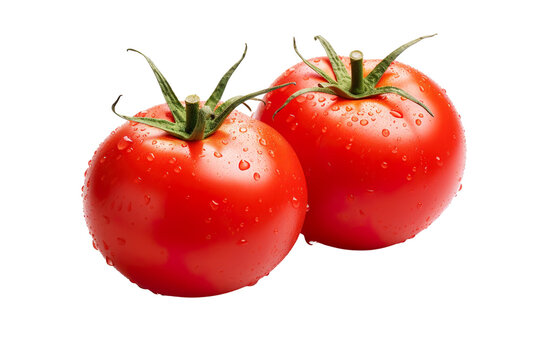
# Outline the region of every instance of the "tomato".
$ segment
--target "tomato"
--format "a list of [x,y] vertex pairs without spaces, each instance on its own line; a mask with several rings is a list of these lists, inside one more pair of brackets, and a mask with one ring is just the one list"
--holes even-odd
[[[465,161],[465,138],[459,115],[444,90],[424,74],[408,65],[393,61],[403,50],[422,38],[400,47],[385,59],[386,63],[377,68],[380,78],[368,76],[381,60],[364,60],[358,51],[352,53],[355,58],[352,73],[350,57],[338,57],[330,46],[322,37],[318,37],[330,56],[309,59],[310,67],[304,61],[294,65],[277,78],[273,86],[293,81],[297,84],[265,95],[266,105],[260,105],[254,117],[274,127],[291,143],[301,161],[308,185],[309,209],[302,231],[308,243],[317,242],[344,249],[376,249],[402,242],[413,237],[432,223],[448,205],[460,187]],[[347,92],[361,79],[366,82],[367,96],[355,98]],[[328,79],[314,71],[314,66],[323,71]],[[331,81],[345,86],[341,89]],[[337,82],[338,71],[342,80]],[[362,71],[368,74],[365,78]]]
[[136,121],[156,121],[157,126],[167,126],[159,121],[175,124],[176,120],[171,110],[175,104],[162,104],[139,113],[129,121],[119,127],[99,146],[92,159],[86,174],[83,190],[85,219],[93,239],[94,247],[100,251],[108,263],[139,286],[159,294],[190,297],[216,295],[254,284],[273,269],[292,248],[299,234],[305,216],[307,200],[306,185],[301,166],[293,150],[283,137],[269,126],[234,110],[210,136],[195,141],[178,138],[165,130]]

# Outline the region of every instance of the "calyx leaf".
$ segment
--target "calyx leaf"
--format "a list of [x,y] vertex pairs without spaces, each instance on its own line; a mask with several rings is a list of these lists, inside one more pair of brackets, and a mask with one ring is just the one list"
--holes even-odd
[[208,137],[215,133],[231,112],[237,107],[242,104],[246,105],[244,102],[260,95],[295,83],[288,83],[268,88],[241,96],[236,96],[228,100],[217,106],[223,94],[227,84],[230,78],[245,56],[247,51],[247,43],[241,58],[225,73],[208,99],[201,108],[199,104],[199,97],[195,95],[189,95],[185,101],[185,106],[179,101],[173,90],[165,78],[150,58],[139,51],[132,49],[128,49],[128,51],[133,51],[143,56],[147,61],[154,73],[166,102],[174,118],[174,122],[161,119],[142,117],[134,117],[122,115],[116,111],[116,107],[122,95],[120,95],[112,105],[112,111],[118,116],[126,120],[141,123],[161,129],[174,136],[183,140],[190,141],[197,141]]
[[371,72],[364,79],[363,72],[363,56],[361,52],[356,50],[351,53],[351,74],[348,73],[344,64],[328,41],[321,36],[316,36],[314,39],[319,41],[323,47],[329,60],[336,79],[336,81],[328,74],[304,58],[299,52],[297,48],[295,39],[293,37],[293,46],[295,51],[304,63],[327,81],[319,83],[317,87],[302,89],[292,94],[285,102],[273,115],[273,117],[295,98],[303,94],[310,92],[320,92],[330,94],[349,99],[361,99],[386,93],[393,93],[401,96],[417,104],[423,108],[432,116],[434,115],[427,106],[410,94],[399,88],[390,86],[380,87],[376,87],[382,76],[394,60],[405,50],[423,39],[435,36],[436,34],[420,37],[401,46],[396,49],[379,62]]

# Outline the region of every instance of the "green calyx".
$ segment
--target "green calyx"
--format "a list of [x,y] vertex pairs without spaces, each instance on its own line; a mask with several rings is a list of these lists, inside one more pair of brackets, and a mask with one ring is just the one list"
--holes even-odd
[[304,58],[299,52],[297,48],[295,39],[293,37],[293,45],[295,51],[305,64],[327,81],[319,83],[317,87],[301,89],[290,96],[280,108],[274,113],[273,117],[295,98],[303,94],[310,92],[320,92],[338,96],[347,99],[361,99],[377,95],[388,93],[393,93],[401,96],[417,104],[423,108],[432,116],[434,116],[427,106],[417,99],[403,90],[396,87],[388,86],[376,87],[382,76],[394,60],[405,50],[423,39],[435,36],[436,34],[420,37],[401,46],[392,52],[376,65],[374,69],[365,77],[363,73],[363,53],[357,50],[350,53],[351,68],[350,76],[344,64],[327,40],[320,36],[316,36],[314,40],[319,40],[325,51],[329,60],[336,79],[336,81],[328,74]]
[[174,122],[162,119],[143,117],[133,117],[122,115],[116,112],[116,106],[120,99],[121,94],[112,105],[112,111],[121,118],[159,128],[176,137],[188,141],[194,141],[204,139],[215,133],[227,117],[236,107],[257,96],[294,83],[288,83],[265,89],[245,95],[236,96],[218,105],[227,84],[231,76],[244,58],[247,51],[247,44],[241,59],[232,66],[223,76],[207,101],[201,107],[199,103],[200,99],[197,95],[189,95],[185,100],[185,106],[179,101],[168,82],[149,57],[134,49],[127,49],[143,55],[153,71],[161,89],[162,93],[173,116]]

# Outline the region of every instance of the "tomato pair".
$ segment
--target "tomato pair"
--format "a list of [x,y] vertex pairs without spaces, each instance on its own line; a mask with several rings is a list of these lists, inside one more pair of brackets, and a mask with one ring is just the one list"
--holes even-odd
[[[85,217],[96,247],[108,262],[133,282],[156,293],[178,296],[206,296],[220,294],[253,284],[266,275],[288,254],[302,229],[307,240],[347,249],[374,249],[406,240],[431,223],[441,212],[457,191],[464,166],[464,137],[458,116],[442,89],[418,71],[393,61],[404,49],[420,39],[400,47],[381,62],[363,60],[360,52],[353,52],[351,58],[339,58],[323,37],[318,37],[329,56],[299,63],[280,76],[271,88],[220,102],[226,83],[246,54],[225,74],[208,100],[201,104],[197,96],[190,94],[182,104],[152,61],[145,56],[157,79],[166,102],[130,117],[116,114],[129,121],[117,129],[99,146],[86,173],[83,191]],[[247,100],[263,93],[268,93],[253,119],[233,109]],[[306,217],[308,194],[310,207]]]

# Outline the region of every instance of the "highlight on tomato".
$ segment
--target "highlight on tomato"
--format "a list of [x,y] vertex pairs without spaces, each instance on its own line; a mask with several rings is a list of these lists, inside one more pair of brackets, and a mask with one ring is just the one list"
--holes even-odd
[[119,115],[116,111],[117,99],[112,108],[115,114],[128,121],[112,132],[97,149],[85,174],[83,193],[85,218],[96,249],[100,251],[108,263],[139,286],[158,294],[191,297],[217,295],[254,284],[278,265],[292,248],[299,234],[306,212],[307,196],[305,180],[300,163],[292,148],[280,134],[269,126],[235,110],[237,106],[258,95],[290,85],[283,84],[242,96],[237,96],[221,103],[220,99],[230,77],[245,56],[247,45],[241,59],[224,75],[207,101],[202,104],[196,95],[187,96],[184,104],[178,100],[168,82],[150,59],[137,51],[130,49],[144,56],[155,74],[166,102],[131,116]]
[[399,47],[382,60],[364,60],[362,52],[355,50],[347,57],[339,57],[328,41],[321,36],[317,36],[327,55],[306,60],[299,52],[294,41],[294,48],[302,61],[288,69],[273,82],[274,87],[293,81],[297,84],[267,94],[254,116],[279,131],[294,148],[302,164],[307,181],[309,210],[302,231],[308,242],[317,242],[344,249],[376,249],[402,242],[413,237],[432,223],[450,203],[460,187],[465,163],[465,138],[459,115],[444,90],[426,75],[412,67],[394,60],[407,48],[429,36],[421,37]]

